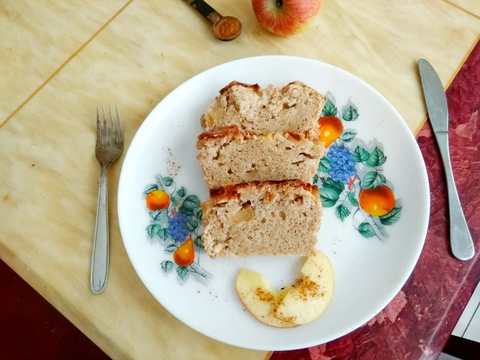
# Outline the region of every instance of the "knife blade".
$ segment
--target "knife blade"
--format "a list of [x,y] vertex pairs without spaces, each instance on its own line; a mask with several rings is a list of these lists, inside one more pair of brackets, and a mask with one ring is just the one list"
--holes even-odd
[[420,75],[429,117],[434,132],[448,132],[448,124],[449,120],[448,107],[445,93],[441,82],[436,72],[430,63],[424,59],[420,59],[418,63]]
[[422,87],[427,108],[429,118],[441,155],[446,177],[448,193],[450,228],[450,242],[452,254],[459,260],[469,260],[474,256],[475,252],[473,241],[462,208],[456,187],[451,164],[448,137],[449,120],[447,99],[441,82],[438,75],[431,64],[426,59],[419,59],[418,64]]

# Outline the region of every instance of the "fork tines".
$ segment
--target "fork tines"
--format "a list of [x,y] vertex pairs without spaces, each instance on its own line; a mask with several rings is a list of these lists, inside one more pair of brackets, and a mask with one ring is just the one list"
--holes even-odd
[[111,107],[107,107],[107,110],[103,105],[97,108],[97,143],[106,144],[123,144],[123,131],[120,120],[118,109],[115,105],[113,112]]

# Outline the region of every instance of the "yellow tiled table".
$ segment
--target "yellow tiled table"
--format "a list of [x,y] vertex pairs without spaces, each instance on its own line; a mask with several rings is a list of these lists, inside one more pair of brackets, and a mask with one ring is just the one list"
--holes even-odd
[[478,18],[480,18],[480,2],[476,0],[445,0],[448,2],[456,6],[460,9]]
[[[240,349],[221,344],[195,332],[173,318],[145,290],[131,267],[120,239],[115,210],[115,195],[111,200],[111,267],[108,290],[101,296],[91,296],[88,286],[89,258],[96,203],[98,168],[93,152],[95,138],[94,115],[97,104],[118,104],[125,125],[127,145],[144,118],[161,99],[181,82],[214,65],[238,58],[264,54],[285,54],[310,57],[337,65],[368,81],[388,98],[403,115],[412,131],[419,129],[424,122],[425,114],[415,64],[418,57],[425,57],[435,65],[444,83],[450,80],[480,34],[480,4],[476,1],[461,0],[447,1],[327,0],[321,13],[306,31],[286,39],[275,37],[263,31],[256,22],[248,0],[210,2],[222,13],[240,17],[245,31],[236,41],[224,43],[214,40],[205,21],[179,0],[144,1],[119,1],[35,2],[28,6],[19,1],[10,0],[0,3],[1,56],[0,115],[0,257],[107,353],[116,358],[235,359],[263,359],[265,353]],[[111,173],[111,195],[115,194],[120,162]]]

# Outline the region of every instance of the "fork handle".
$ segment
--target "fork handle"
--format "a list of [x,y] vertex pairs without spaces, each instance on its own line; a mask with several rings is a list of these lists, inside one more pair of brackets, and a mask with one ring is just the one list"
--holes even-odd
[[95,229],[93,239],[93,245],[91,258],[90,279],[90,289],[93,294],[99,294],[104,291],[107,283],[109,260],[109,233],[108,210],[108,189],[107,166],[101,166],[101,168],[97,206]]

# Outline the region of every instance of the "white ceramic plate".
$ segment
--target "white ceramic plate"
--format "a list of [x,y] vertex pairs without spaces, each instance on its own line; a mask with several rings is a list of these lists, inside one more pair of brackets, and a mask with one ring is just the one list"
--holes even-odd
[[[223,342],[241,347],[264,350],[283,350],[308,347],[335,339],[364,324],[388,304],[409,277],[417,261],[424,243],[429,215],[429,192],[426,169],[416,142],[401,116],[387,100],[368,84],[339,68],[310,59],[284,56],[264,56],[237,60],[210,69],[183,83],[160,102],[140,127],[127,152],[121,173],[118,194],[119,223],[124,244],[134,268],[149,291],[169,312],[189,326],[206,335]],[[196,194],[202,202],[208,195],[196,157],[196,139],[201,130],[199,118],[222,87],[233,80],[251,83],[282,85],[294,80],[302,81],[330,97],[327,112],[342,119],[344,141],[338,140],[329,158],[334,162],[334,154],[342,153],[347,163],[356,158],[353,171],[335,163],[325,164],[319,175],[326,182],[323,201],[330,208],[325,208],[317,246],[331,258],[336,272],[336,289],[330,306],[318,320],[303,326],[287,329],[271,328],[257,321],[241,305],[234,289],[235,276],[241,266],[262,272],[276,288],[293,281],[303,259],[295,257],[260,257],[211,259],[196,249],[194,267],[179,267],[166,249],[175,250],[190,230],[199,235],[195,218],[198,214],[196,196],[190,196],[183,209],[175,215],[174,202],[180,206],[187,195]],[[369,187],[383,183],[392,189],[401,212],[396,211],[383,218],[370,218],[355,206],[360,184]],[[145,193],[157,186],[159,175],[171,200],[168,210],[148,214],[145,203]],[[349,178],[343,192],[328,179],[346,177],[357,173],[358,177]],[[203,280],[194,271],[208,271],[208,280]],[[342,222],[338,216],[347,213],[341,204],[351,212]],[[353,202],[348,197],[348,192],[356,192]],[[353,179],[357,179],[351,190],[347,191]],[[383,237],[371,236],[384,231]]]

